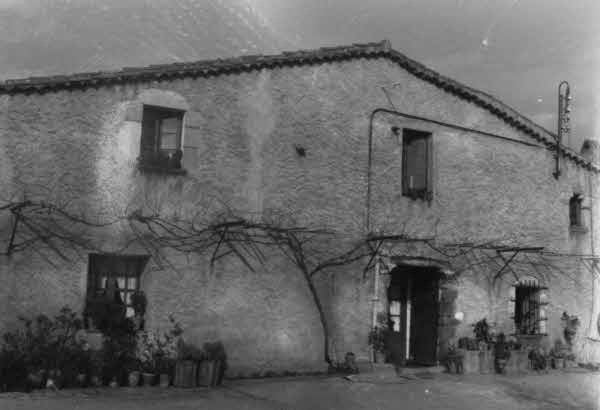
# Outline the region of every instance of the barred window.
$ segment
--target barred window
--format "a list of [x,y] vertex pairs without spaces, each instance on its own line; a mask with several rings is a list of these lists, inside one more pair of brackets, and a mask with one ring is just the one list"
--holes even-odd
[[544,307],[546,303],[542,297],[542,290],[546,288],[540,286],[536,279],[528,281],[521,281],[515,285],[515,314],[514,318],[516,331],[517,334],[526,335],[533,335],[545,333],[545,311]]

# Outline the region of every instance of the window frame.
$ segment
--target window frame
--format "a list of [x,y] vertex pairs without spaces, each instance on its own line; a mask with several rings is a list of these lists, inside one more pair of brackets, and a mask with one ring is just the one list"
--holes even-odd
[[[515,289],[514,298],[514,312],[515,334],[521,336],[532,336],[543,335],[541,322],[547,320],[544,311],[544,307],[548,303],[542,300],[542,296],[543,292],[546,288],[536,283],[521,282],[513,285]],[[523,304],[527,303],[527,308],[523,310]]]
[[[87,306],[87,302],[92,298],[101,296],[107,287],[108,281],[112,278],[117,279],[117,291],[121,297],[126,308],[125,313],[126,317],[133,317],[128,315],[128,310],[133,308],[131,302],[130,295],[137,291],[141,290],[141,278],[146,265],[149,259],[148,255],[127,255],[104,253],[92,253],[88,255],[88,266],[85,309]],[[114,267],[119,267],[119,263],[123,267],[132,267],[132,271],[124,272],[117,272]],[[118,287],[118,278],[125,278],[125,288]],[[132,287],[129,286],[129,278],[135,278],[135,285]],[[100,271],[98,268],[102,263],[103,258],[106,271]],[[105,277],[104,286],[99,286],[101,279]]]
[[[433,196],[432,183],[432,132],[428,131],[411,128],[402,128],[402,195],[415,199],[421,199],[431,201]],[[423,155],[425,159],[424,170],[424,180],[425,184],[424,188],[410,188],[410,177],[408,167],[408,145],[410,141],[414,141],[416,139],[423,139],[425,151]]]
[[583,198],[581,194],[574,194],[569,201],[569,226],[572,228],[580,228],[584,227],[582,217],[582,206]]
[[[148,104],[142,104],[142,111],[141,129],[140,144],[140,168],[144,170],[153,171],[167,171],[177,173],[184,173],[181,162],[183,155],[183,146],[185,110],[167,107]],[[178,120],[176,135],[176,148],[172,148],[166,149],[161,147],[163,138],[161,132],[161,125],[164,120],[175,118]],[[147,132],[148,129],[152,129],[152,133]]]

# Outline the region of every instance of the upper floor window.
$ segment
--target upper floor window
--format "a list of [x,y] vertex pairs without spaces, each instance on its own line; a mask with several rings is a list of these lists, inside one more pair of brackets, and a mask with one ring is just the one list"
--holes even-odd
[[402,142],[403,140],[402,194],[414,198],[431,199],[430,172],[430,157],[431,133],[408,129],[403,129]]
[[569,202],[569,206],[570,226],[573,227],[582,227],[583,225],[582,217],[581,213],[582,205],[582,197],[580,194],[576,194],[571,197]]
[[141,164],[144,168],[169,170],[177,170],[181,169],[182,149],[182,131],[184,111],[174,109],[145,105],[143,106],[142,124],[141,149]]

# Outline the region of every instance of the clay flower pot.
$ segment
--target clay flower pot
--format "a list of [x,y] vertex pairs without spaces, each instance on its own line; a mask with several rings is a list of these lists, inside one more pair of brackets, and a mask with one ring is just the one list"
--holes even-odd
[[166,388],[164,387],[169,387],[170,383],[170,379],[169,374],[163,373],[161,375],[160,373],[159,383],[160,387]]
[[564,358],[553,358],[552,361],[552,367],[555,369],[561,369],[565,367],[565,362]]
[[505,359],[496,359],[496,369],[497,373],[503,374],[505,372],[505,368],[507,363],[507,360]]
[[155,377],[155,374],[151,373],[142,373],[142,374],[144,385],[148,387],[153,385]]
[[27,380],[31,388],[38,389],[44,386],[44,381],[43,374],[40,372],[30,372],[27,376]]
[[94,387],[101,387],[102,385],[102,381],[100,377],[96,375],[93,375],[90,380],[90,384]]
[[76,381],[78,386],[80,387],[84,387],[86,383],[87,377],[88,376],[84,373],[79,373],[76,377]]
[[140,377],[140,372],[138,371],[131,371],[128,376],[128,385],[131,387],[135,387],[139,385]]
[[385,353],[380,351],[375,351],[374,353],[374,357],[375,363],[385,363]]

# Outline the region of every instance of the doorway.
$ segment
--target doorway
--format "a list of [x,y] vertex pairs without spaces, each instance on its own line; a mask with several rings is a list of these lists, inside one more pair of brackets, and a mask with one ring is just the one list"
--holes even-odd
[[437,364],[438,337],[439,293],[440,272],[438,268],[407,266],[397,266],[391,273],[391,279],[388,291],[388,300],[389,304],[388,315],[391,334],[389,340],[391,355],[394,362],[400,364],[433,366]]

